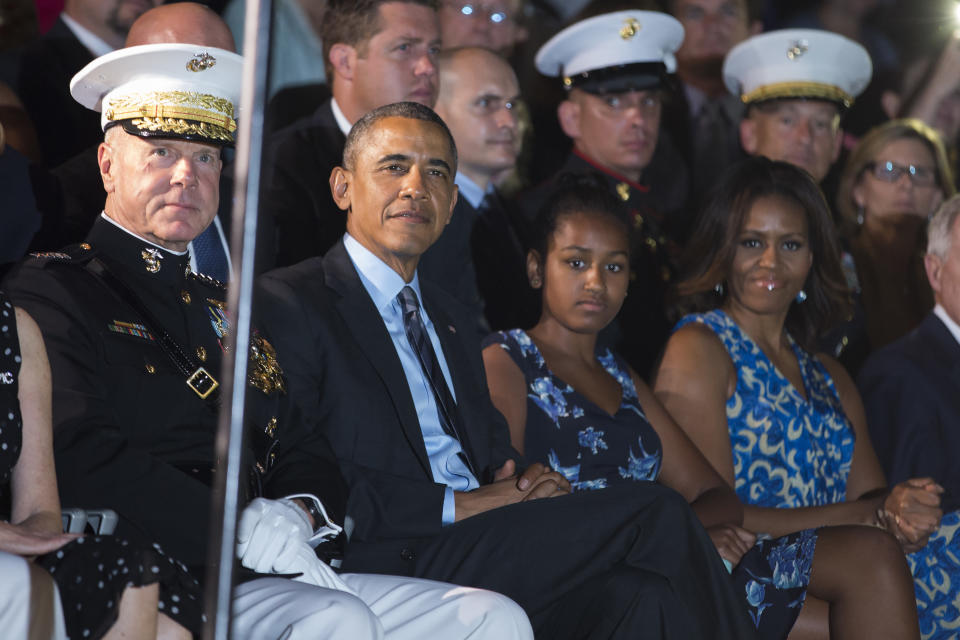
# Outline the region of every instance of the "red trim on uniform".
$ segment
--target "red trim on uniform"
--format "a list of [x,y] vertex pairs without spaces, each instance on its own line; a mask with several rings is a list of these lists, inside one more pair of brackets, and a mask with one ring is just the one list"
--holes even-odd
[[574,148],[573,153],[596,169],[609,175],[619,181],[625,182],[635,189],[645,193],[649,192],[650,187],[633,181],[599,164],[598,163]]

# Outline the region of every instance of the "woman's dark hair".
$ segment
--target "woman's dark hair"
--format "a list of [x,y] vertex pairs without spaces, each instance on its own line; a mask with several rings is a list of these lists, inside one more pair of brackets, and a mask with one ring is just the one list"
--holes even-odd
[[556,230],[562,217],[572,214],[582,214],[611,220],[623,229],[625,239],[629,237],[630,227],[628,214],[622,200],[613,193],[601,175],[592,173],[580,174],[564,173],[557,178],[557,186],[538,211],[531,231],[530,242],[531,249],[537,252],[541,264],[546,257],[549,241]]
[[[712,191],[697,219],[692,237],[685,250],[676,291],[676,308],[681,314],[706,311],[722,306],[726,292],[726,284],[737,246],[738,238],[753,204],[762,197],[778,197],[796,203],[806,214],[810,249],[814,258],[804,287],[807,297],[805,302],[791,304],[786,321],[786,328],[797,342],[809,350],[815,350],[819,335],[849,317],[851,306],[850,293],[841,268],[839,246],[831,215],[823,195],[818,186],[806,172],[791,165],[757,156],[749,158],[730,168]],[[724,293],[717,293],[717,284],[723,285]]]

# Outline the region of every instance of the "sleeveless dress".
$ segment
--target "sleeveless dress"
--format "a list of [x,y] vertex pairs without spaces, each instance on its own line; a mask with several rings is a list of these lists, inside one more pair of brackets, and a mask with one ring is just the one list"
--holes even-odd
[[[747,334],[722,310],[714,310],[707,313],[687,315],[678,323],[677,328],[695,322],[702,323],[717,334],[731,358],[738,373],[736,389],[726,406],[738,497],[746,503],[764,507],[790,508],[826,505],[844,501],[853,454],[855,434],[840,402],[833,380],[821,362],[790,339],[790,343],[798,361],[807,395],[806,400],[774,366]],[[921,633],[923,640],[946,640],[960,638],[960,536],[960,511],[944,514],[940,529],[932,535],[924,548],[906,556],[914,578]]]
[[[73,640],[101,638],[116,620],[120,597],[127,586],[143,586],[160,582],[160,610],[195,634],[200,634],[202,623],[202,603],[198,584],[187,572],[183,565],[163,554],[159,547],[141,547],[111,536],[87,536],[73,541],[58,550],[36,558],[37,564],[51,573],[60,593],[68,636]],[[13,306],[4,292],[0,292],[0,493],[9,493],[9,480],[22,448],[22,423],[18,397],[18,379],[21,363]]]
[[[544,462],[569,480],[574,490],[597,490],[620,483],[655,481],[662,467],[662,442],[643,412],[628,366],[622,359],[607,349],[598,347],[597,360],[620,385],[622,391],[621,404],[613,416],[597,406],[549,370],[537,346],[522,329],[490,334],[482,346],[498,345],[506,351],[524,374],[528,398],[524,445],[527,459]],[[743,595],[747,609],[762,638],[785,638],[796,619],[806,595],[816,537],[815,530],[807,530],[779,538],[760,540],[731,572],[738,593]]]

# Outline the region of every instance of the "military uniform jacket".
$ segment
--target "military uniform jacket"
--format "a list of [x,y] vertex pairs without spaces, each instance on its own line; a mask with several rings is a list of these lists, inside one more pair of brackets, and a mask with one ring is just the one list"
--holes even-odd
[[[188,257],[158,249],[101,217],[83,243],[58,254],[34,254],[7,276],[10,297],[36,320],[43,333],[53,376],[53,416],[55,459],[62,501],[65,506],[114,508],[121,518],[116,534],[160,543],[163,549],[189,566],[204,565],[218,407],[191,390],[171,359],[161,350],[154,331],[130,305],[95,277],[87,267],[97,259],[138,296],[157,321],[181,348],[218,380],[228,325],[223,284],[187,271]],[[246,417],[248,424],[248,457],[260,470],[260,484],[265,497],[278,497],[303,492],[321,497],[334,519],[342,517],[345,500],[342,479],[323,438],[300,432],[301,421],[290,410],[270,345],[253,336],[261,354],[253,354]]]

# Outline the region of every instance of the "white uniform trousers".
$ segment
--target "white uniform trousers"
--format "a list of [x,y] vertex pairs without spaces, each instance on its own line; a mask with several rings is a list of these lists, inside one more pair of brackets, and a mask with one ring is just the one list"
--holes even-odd
[[0,636],[7,638],[20,638],[32,640],[63,640],[66,636],[62,606],[58,591],[51,576],[43,569],[16,555],[0,552],[0,631]]
[[449,640],[533,640],[533,631],[522,608],[506,596],[494,592],[421,579],[373,574],[341,574],[340,578],[358,595],[310,585],[283,578],[262,578],[238,585],[234,592],[232,637],[237,640],[420,640],[430,638]]

